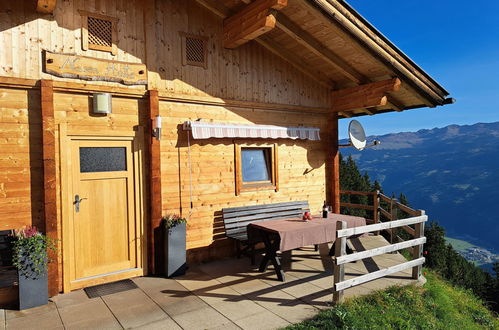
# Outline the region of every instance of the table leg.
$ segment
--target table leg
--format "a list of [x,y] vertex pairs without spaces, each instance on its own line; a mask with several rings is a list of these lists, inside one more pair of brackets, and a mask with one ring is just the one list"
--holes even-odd
[[266,231],[261,232],[265,247],[265,253],[260,264],[259,271],[264,272],[267,268],[268,262],[270,261],[274,267],[278,280],[285,282],[285,278],[284,273],[281,266],[280,261],[277,255],[277,251],[279,247],[279,239],[272,239]]
[[[335,242],[334,242],[330,249],[329,254],[329,256],[334,256],[335,250]],[[353,252],[353,251],[349,246],[347,243],[346,248],[346,254],[352,254]]]

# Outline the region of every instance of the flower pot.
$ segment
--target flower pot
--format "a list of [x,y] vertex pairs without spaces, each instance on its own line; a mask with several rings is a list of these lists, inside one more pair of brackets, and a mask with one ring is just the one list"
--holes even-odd
[[187,268],[186,261],[186,223],[182,223],[170,228],[165,228],[164,247],[164,255],[166,259],[164,263],[165,267],[165,276],[170,277],[184,275]]
[[48,304],[48,279],[47,272],[42,273],[44,274],[38,275],[32,274],[33,276],[28,277],[22,274],[18,274],[19,282],[19,309],[22,310],[44,305]]

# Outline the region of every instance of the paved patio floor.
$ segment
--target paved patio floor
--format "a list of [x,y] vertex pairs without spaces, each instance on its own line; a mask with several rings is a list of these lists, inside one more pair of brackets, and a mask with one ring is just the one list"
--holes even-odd
[[[332,288],[333,279],[331,258],[327,256],[328,247],[322,246],[319,253],[309,247],[293,251],[291,263],[283,261],[286,271],[286,282],[278,282],[271,266],[266,273],[259,273],[256,268],[251,266],[248,259],[229,259],[192,266],[184,276],[173,279],[150,277],[133,278],[139,288],[91,299],[81,290],[53,297],[48,305],[23,311],[0,310],[0,329],[186,329],[272,329],[284,327],[311,317],[328,306],[332,298]],[[387,254],[346,265],[346,279],[404,262],[404,257],[399,254]],[[346,290],[345,297],[358,296],[393,285],[414,284],[418,282],[410,279],[411,269]],[[360,238],[355,247],[360,250],[385,245],[386,241],[379,236]]]

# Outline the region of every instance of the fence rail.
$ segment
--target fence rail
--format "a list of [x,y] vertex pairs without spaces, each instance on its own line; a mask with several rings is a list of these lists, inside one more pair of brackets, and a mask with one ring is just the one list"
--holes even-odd
[[[419,279],[421,275],[421,267],[425,260],[422,256],[423,246],[426,241],[424,234],[424,224],[428,219],[423,210],[415,210],[400,203],[395,198],[390,198],[378,191],[370,192],[342,191],[341,194],[372,196],[373,205],[367,205],[348,203],[340,203],[342,207],[354,208],[373,211],[374,223],[366,226],[350,228],[346,228],[346,222],[337,222],[337,239],[335,245],[333,303],[340,303],[343,299],[343,290],[373,280],[407,269],[412,268],[412,279]],[[367,258],[398,251],[404,249],[410,250],[413,260],[350,279],[345,281],[344,268],[346,264]],[[389,233],[390,244],[385,246],[346,255],[346,240],[351,236],[374,232],[378,234],[381,230]],[[400,236],[393,233],[395,228],[402,228],[412,239],[404,241]],[[410,216],[403,219],[397,219],[399,213],[398,209]],[[389,211],[381,207],[381,202],[389,206]],[[384,216],[388,220],[380,223],[380,215]]]

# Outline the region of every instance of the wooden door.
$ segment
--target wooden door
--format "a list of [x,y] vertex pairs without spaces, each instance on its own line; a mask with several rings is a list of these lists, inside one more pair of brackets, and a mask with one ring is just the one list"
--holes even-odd
[[134,159],[133,140],[82,140],[72,139],[70,143],[71,154],[69,168],[69,179],[72,187],[70,197],[72,211],[68,239],[70,258],[64,258],[69,264],[69,281],[71,290],[91,285],[113,281],[143,274],[140,263],[140,223],[137,218],[137,180],[136,169],[138,160]]

